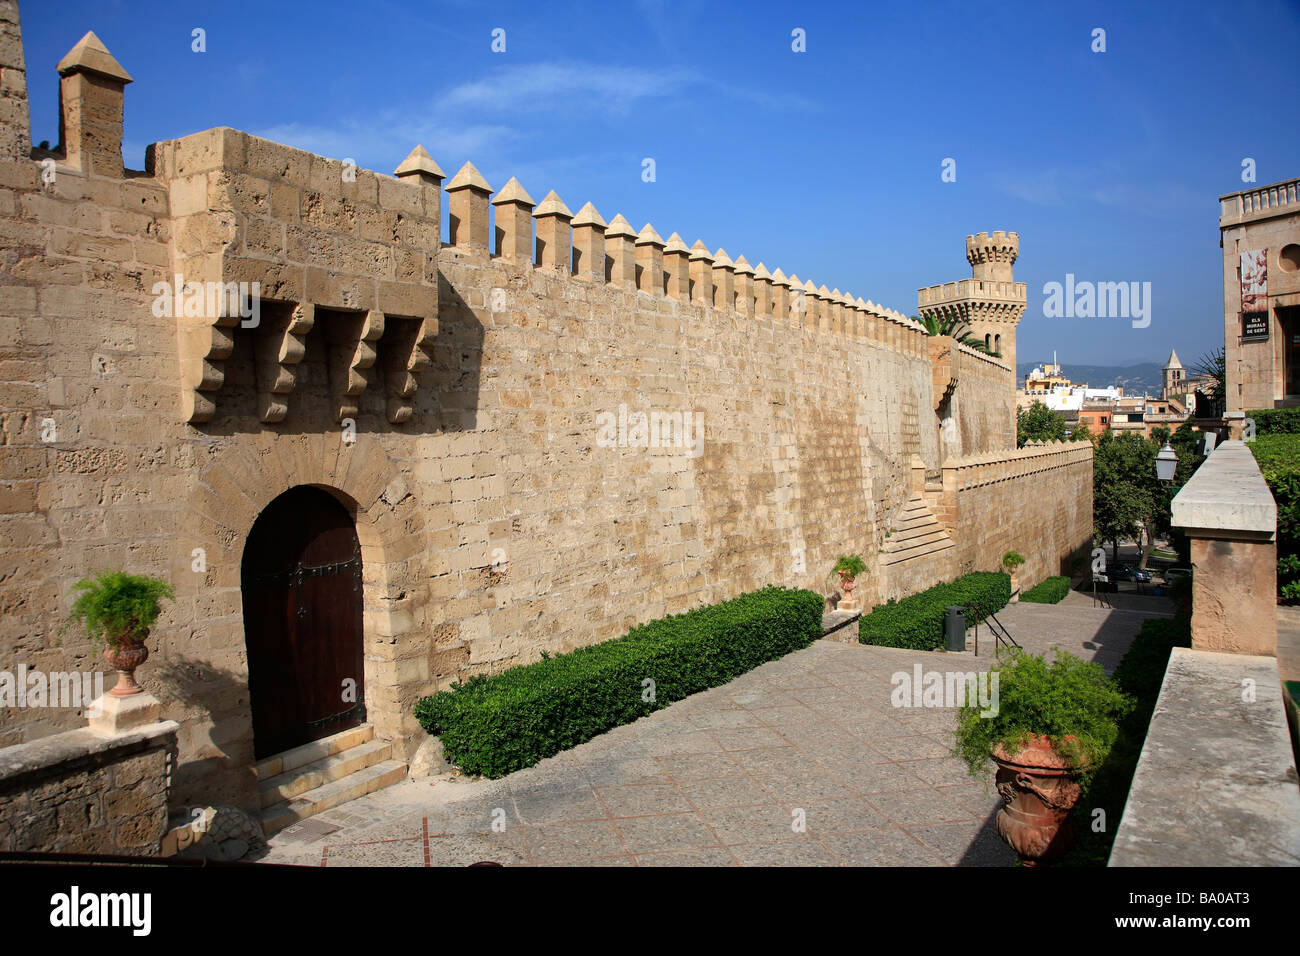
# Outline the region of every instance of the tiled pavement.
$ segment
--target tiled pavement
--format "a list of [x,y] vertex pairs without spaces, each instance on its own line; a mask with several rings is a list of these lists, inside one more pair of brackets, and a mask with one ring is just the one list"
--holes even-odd
[[[264,862],[316,865],[464,865],[485,860],[507,864],[628,866],[683,865],[1009,865],[1014,857],[991,826],[999,799],[990,781],[972,780],[951,753],[952,710],[891,707],[892,675],[900,671],[987,668],[970,654],[946,655],[823,641],[500,780],[464,780],[441,777],[404,781],[276,834]],[[1116,619],[1057,605],[1051,633],[1058,643],[1086,657],[1099,625],[1116,629],[1097,649],[1117,650],[1122,632],[1135,633],[1142,617],[1128,612]],[[1023,617],[1038,634],[1042,605],[1024,612],[1010,607],[1001,617],[1017,631]]]

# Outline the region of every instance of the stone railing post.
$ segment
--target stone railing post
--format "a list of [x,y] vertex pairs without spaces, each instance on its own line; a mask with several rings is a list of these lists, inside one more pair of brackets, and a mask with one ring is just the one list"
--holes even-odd
[[1190,540],[1193,570],[1192,643],[1193,649],[1270,656],[1277,654],[1276,585],[1276,504],[1249,447],[1239,440],[1230,440],[1218,446],[1172,501],[1172,524],[1185,530]]

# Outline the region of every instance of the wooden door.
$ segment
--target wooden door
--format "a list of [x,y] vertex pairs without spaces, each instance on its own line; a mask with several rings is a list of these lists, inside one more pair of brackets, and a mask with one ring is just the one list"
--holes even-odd
[[338,500],[321,489],[301,485],[277,497],[257,518],[247,540],[242,561],[241,578],[255,752],[259,760],[363,722],[362,575],[360,546],[351,516]]

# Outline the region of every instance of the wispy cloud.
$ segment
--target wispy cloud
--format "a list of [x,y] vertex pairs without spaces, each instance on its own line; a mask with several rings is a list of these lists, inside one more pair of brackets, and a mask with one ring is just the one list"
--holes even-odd
[[623,113],[640,100],[676,97],[698,80],[687,71],[646,69],[588,64],[549,62],[507,67],[488,77],[454,87],[439,98],[439,108],[446,111],[466,109],[495,111],[517,115],[523,103],[530,112],[561,110],[568,113],[576,108],[592,111]]

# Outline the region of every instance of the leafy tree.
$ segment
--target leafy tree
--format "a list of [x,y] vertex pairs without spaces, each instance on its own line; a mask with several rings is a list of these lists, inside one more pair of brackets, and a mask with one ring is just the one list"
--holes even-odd
[[1153,514],[1160,491],[1155,471],[1155,444],[1133,432],[1106,432],[1096,442],[1093,464],[1094,480],[1094,537],[1103,542],[1111,542],[1113,563],[1118,563],[1118,541],[1138,537],[1144,522]]
[[[1112,545],[1112,561],[1118,562],[1118,544],[1120,540],[1145,538],[1139,566],[1145,568],[1155,536],[1171,531],[1171,504],[1173,495],[1191,476],[1204,458],[1197,451],[1197,433],[1185,423],[1174,434],[1157,427],[1149,440],[1134,432],[1107,432],[1097,440],[1094,456],[1094,537]],[[1156,455],[1167,439],[1179,457],[1174,479],[1168,487],[1159,482],[1155,466]]]
[[1064,441],[1066,436],[1066,423],[1064,417],[1048,408],[1041,401],[1035,400],[1028,409],[1017,409],[1017,442],[1019,447],[1023,447],[1030,441]]
[[1097,436],[1093,435],[1090,427],[1087,421],[1080,419],[1071,431],[1069,436],[1071,440],[1079,441],[1086,440],[1095,442]]

